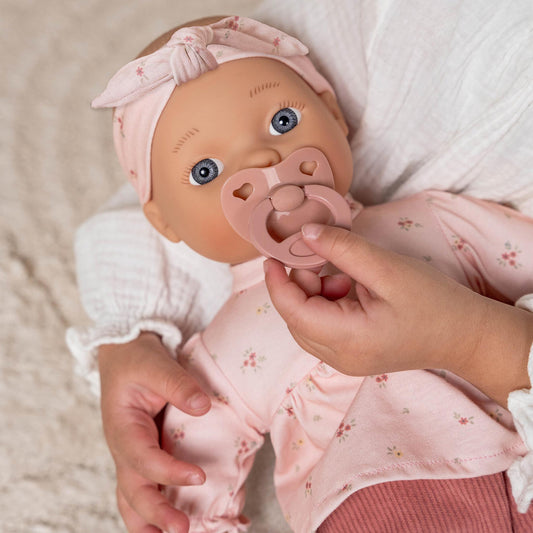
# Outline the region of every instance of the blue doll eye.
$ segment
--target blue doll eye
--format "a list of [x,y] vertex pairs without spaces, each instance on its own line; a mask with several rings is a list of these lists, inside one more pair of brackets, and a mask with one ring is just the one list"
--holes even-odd
[[224,166],[220,160],[213,158],[206,158],[194,165],[189,174],[189,182],[193,185],[204,185],[215,179],[218,175],[222,173]]
[[278,111],[274,116],[271,121],[269,129],[270,134],[275,135],[281,135],[291,130],[299,124],[301,118],[301,114],[299,110],[291,107],[287,107]]

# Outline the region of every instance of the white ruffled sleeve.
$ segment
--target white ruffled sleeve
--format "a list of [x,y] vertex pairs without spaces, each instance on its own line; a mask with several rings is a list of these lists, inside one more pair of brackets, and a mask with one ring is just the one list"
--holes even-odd
[[[518,510],[523,513],[527,511],[533,498],[533,394],[532,389],[523,389],[511,392],[508,397],[508,408],[513,417],[516,429],[529,451],[525,456],[515,461],[507,471],[511,484],[513,496],[517,504]],[[516,302],[517,306],[533,312],[533,293],[522,297]],[[533,385],[533,344],[529,353],[528,371],[530,381]]]
[[231,277],[227,265],[210,261],[192,251],[182,243],[171,243],[159,235],[146,221],[132,188],[127,184],[106,207],[83,224],[77,231],[75,245],[77,279],[82,304],[92,324],[68,328],[66,338],[67,344],[77,363],[77,371],[89,380],[92,391],[99,392],[99,380],[96,357],[98,347],[103,344],[128,342],[134,339],[143,331],[151,331],[160,335],[165,346],[175,355],[178,346],[192,334],[205,327],[228,296],[231,288]]

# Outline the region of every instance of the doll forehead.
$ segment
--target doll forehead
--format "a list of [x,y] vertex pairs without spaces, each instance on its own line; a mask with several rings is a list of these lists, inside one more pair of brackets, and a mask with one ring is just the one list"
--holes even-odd
[[264,93],[273,92],[279,93],[284,92],[298,93],[312,90],[302,78],[289,67],[276,60],[265,58],[247,58],[221,64],[215,69],[205,73],[200,77],[178,87],[173,92],[171,99],[182,103],[181,107],[184,112],[189,111],[192,116],[206,106],[226,105],[231,104],[237,105],[253,99]]
[[205,133],[204,128],[214,129],[221,128],[236,120],[240,121],[246,118],[259,102],[269,97],[279,100],[279,105],[289,99],[293,100],[307,91],[314,92],[301,77],[291,69],[279,61],[265,58],[248,58],[221,64],[218,68],[208,72],[196,79],[176,88],[171,96],[161,119],[174,122],[175,137],[173,151],[178,150],[199,133]]

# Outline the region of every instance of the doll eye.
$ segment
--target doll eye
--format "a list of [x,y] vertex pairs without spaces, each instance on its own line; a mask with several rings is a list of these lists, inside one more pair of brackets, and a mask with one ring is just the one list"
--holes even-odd
[[300,111],[292,107],[288,107],[280,110],[275,114],[271,121],[269,129],[270,134],[275,135],[281,135],[291,130],[299,124],[301,117]]
[[204,185],[215,179],[218,175],[222,173],[224,166],[220,160],[213,158],[206,158],[194,165],[189,174],[189,182],[193,185]]

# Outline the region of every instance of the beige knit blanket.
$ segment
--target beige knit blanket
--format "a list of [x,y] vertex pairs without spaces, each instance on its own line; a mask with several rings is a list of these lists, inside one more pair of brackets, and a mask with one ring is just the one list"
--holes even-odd
[[[84,381],[73,373],[73,361],[63,341],[66,327],[86,321],[76,290],[72,245],[75,228],[90,215],[124,182],[113,153],[110,124],[88,106],[91,99],[102,90],[109,76],[150,41],[172,25],[209,14],[251,14],[256,0],[151,0],[94,0],[74,1],[50,0],[0,0],[0,177],[0,530],[4,533],[110,533],[123,531],[114,498],[114,467],[102,436],[98,400],[91,395]],[[271,455],[263,453],[255,468],[246,511],[255,522],[252,532],[268,533],[286,531],[271,486]]]

